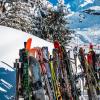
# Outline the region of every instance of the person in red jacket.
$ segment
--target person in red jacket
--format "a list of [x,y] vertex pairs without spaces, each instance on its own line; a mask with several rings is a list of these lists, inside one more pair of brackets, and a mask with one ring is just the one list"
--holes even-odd
[[96,71],[96,67],[95,69],[96,65],[95,67],[96,63],[96,55],[93,49],[93,45],[91,44],[90,43],[89,52],[87,57],[88,59],[88,63],[91,64],[92,64],[94,72]]
[[91,44],[90,43],[89,52],[87,56],[87,59],[88,63],[91,67],[92,71],[93,72],[96,79],[98,82],[98,78],[96,72],[96,55],[93,49],[93,45]]

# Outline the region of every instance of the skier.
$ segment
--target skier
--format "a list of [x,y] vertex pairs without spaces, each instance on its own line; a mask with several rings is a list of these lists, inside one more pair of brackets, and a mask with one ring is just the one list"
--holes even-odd
[[93,49],[93,45],[91,43],[90,45],[90,51],[92,58],[93,68],[95,72],[96,70],[95,66],[96,62],[96,55]]
[[[90,49],[87,55],[87,60],[88,64],[92,66],[93,64],[91,51]],[[93,69],[92,68],[92,70],[93,70]]]
[[86,72],[85,61],[84,57],[85,59],[85,56],[84,51],[82,47],[79,49],[79,58],[84,71],[84,74]]
[[98,79],[98,78],[96,74],[96,55],[93,49],[93,45],[90,43],[89,51],[87,57],[88,64],[90,65],[96,79],[97,81]]

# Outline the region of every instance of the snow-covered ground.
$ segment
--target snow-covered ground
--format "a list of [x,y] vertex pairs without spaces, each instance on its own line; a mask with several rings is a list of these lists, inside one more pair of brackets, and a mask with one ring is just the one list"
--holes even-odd
[[[14,96],[15,96],[16,90],[16,76],[15,69],[11,67],[13,67],[13,65],[14,61],[15,63],[15,59],[19,58],[19,49],[22,49],[24,46],[24,42],[26,42],[28,38],[32,38],[32,43],[31,47],[33,48],[34,47],[40,47],[47,46],[50,52],[51,53],[52,53],[53,45],[53,43],[48,42],[37,37],[26,33],[15,29],[3,26],[0,26],[0,42],[1,40],[0,45],[0,100],[10,100],[8,99],[12,100],[13,99],[9,99]],[[5,64],[6,62],[8,64]],[[5,63],[3,63],[4,61]]]
[[53,45],[53,44],[37,37],[26,33],[12,28],[1,26],[0,27],[0,42],[1,40],[0,45],[0,61],[1,61],[5,62],[11,66],[13,66],[13,64],[16,58],[17,59],[19,56],[19,49],[22,49],[24,46],[24,42],[26,42],[28,38],[32,38],[32,43],[31,47],[33,48],[34,47],[40,47],[47,46],[50,52],[51,53],[52,53]]

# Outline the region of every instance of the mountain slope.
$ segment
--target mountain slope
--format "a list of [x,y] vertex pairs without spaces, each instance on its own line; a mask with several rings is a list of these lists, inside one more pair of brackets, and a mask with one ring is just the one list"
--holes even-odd
[[70,22],[69,27],[72,29],[74,29],[76,34],[79,34],[76,36],[78,36],[80,41],[83,41],[79,43],[85,43],[83,44],[88,43],[90,43],[91,42],[95,44],[100,44],[100,15],[99,17],[100,9],[99,10],[100,6],[94,6],[92,7],[91,7],[87,9],[80,11],[77,12],[72,14],[69,18],[70,21],[68,22]]
[[1,26],[0,27],[0,40],[3,42],[0,42],[0,61],[3,61],[7,63],[12,66],[13,66],[13,63],[15,60],[16,59],[19,57],[19,49],[23,48],[24,46],[24,42],[27,41],[28,38],[32,38],[32,43],[31,47],[37,47],[37,46],[39,47],[48,46],[48,48],[50,52],[51,53],[52,53],[53,45],[53,44],[37,37],[26,33],[12,28]]

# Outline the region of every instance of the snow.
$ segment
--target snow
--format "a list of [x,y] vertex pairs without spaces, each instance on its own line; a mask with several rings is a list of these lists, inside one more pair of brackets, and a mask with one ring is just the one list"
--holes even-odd
[[[99,46],[100,44],[100,20],[99,16],[95,15],[90,15],[82,11],[78,12],[75,13],[71,15],[73,16],[69,16],[70,23],[69,26],[71,29],[74,29],[76,36],[75,35],[70,44],[74,46],[76,45],[80,45],[81,44],[86,45],[90,43],[92,43]],[[95,6],[91,7],[96,9],[97,9],[97,7],[95,8]]]
[[100,6],[94,6],[89,8],[92,10],[100,10]]
[[83,7],[89,4],[89,3],[93,3],[95,1],[93,0],[85,0],[85,2],[79,6],[82,7]]
[[0,88],[0,92],[8,92],[6,90],[1,87]]
[[85,2],[79,6],[82,7],[83,7],[87,5],[89,3]]
[[[0,26],[0,40],[3,42],[0,42],[0,61],[1,61],[5,62],[11,66],[13,66],[13,64],[15,61],[15,59],[19,58],[19,49],[22,49],[24,46],[24,42],[26,42],[28,38],[32,38],[32,43],[31,47],[33,48],[34,47],[40,47],[47,46],[49,51],[51,52],[49,53],[52,53],[53,45],[53,44],[37,37],[30,34],[28,34],[24,32],[11,28],[3,26]],[[7,66],[3,66],[7,69],[8,69]]]
[[93,3],[95,1],[93,0],[84,0],[88,3]]

